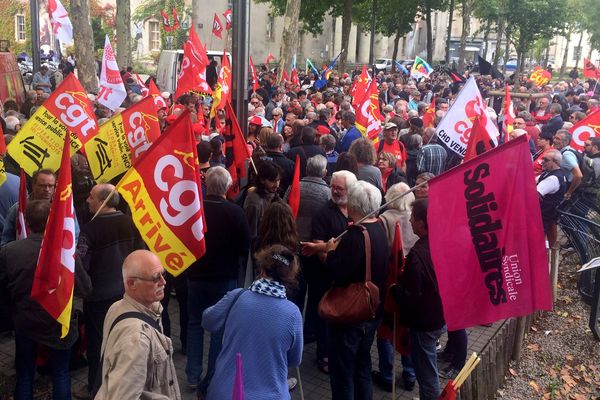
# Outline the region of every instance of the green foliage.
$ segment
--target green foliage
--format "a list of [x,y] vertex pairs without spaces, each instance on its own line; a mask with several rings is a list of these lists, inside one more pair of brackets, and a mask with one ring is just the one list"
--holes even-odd
[[166,36],[173,36],[173,49],[181,49],[188,36],[188,29],[184,29],[180,27],[176,32],[165,32],[162,28],[162,18],[160,12],[161,10],[165,10],[172,22],[171,10],[175,8],[178,16],[181,21],[183,21],[184,14],[191,15],[191,9],[185,7],[185,3],[184,0],[144,0],[133,12],[131,18],[133,22],[144,22],[152,18],[160,21],[162,48],[168,48],[166,40]]
[[586,30],[590,36],[589,40],[591,48],[600,51],[600,8],[597,0],[582,0],[582,7],[584,11],[582,21],[582,28]]
[[[401,37],[410,32],[417,16],[419,0],[402,0],[400,4],[397,0],[378,0],[377,5],[375,27],[376,31],[382,35],[391,37],[397,34]],[[372,0],[355,1],[353,13],[355,22],[363,31],[370,31],[371,23],[371,12]]]
[[[3,0],[0,9],[0,39],[9,41],[9,47],[12,53],[18,54],[24,51],[31,55],[31,39],[30,41],[31,24],[29,16],[29,6],[28,2],[24,2],[17,0]],[[26,42],[17,42],[15,32],[15,14],[24,14],[26,23],[25,27],[26,37]]]
[[[322,24],[326,15],[330,14],[333,16],[337,17],[342,15],[343,7],[343,1],[327,0],[302,0],[300,8],[300,17],[301,29],[305,32],[313,34],[318,34],[322,33]],[[286,7],[287,0],[254,0],[258,3],[269,3],[274,16],[284,16]]]

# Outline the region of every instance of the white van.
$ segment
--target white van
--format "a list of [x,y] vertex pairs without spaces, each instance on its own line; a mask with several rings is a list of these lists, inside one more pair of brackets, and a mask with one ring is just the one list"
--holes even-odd
[[[171,93],[175,93],[177,85],[177,79],[180,72],[180,68],[183,57],[183,50],[163,50],[160,55],[156,75],[158,88],[162,91],[167,91]],[[223,51],[207,51],[207,53],[209,60],[217,60],[220,68]],[[226,54],[231,66],[231,54],[227,52]]]

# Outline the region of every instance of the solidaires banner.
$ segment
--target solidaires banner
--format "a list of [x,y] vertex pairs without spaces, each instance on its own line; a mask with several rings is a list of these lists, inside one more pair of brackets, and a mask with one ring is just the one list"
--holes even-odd
[[78,151],[84,144],[96,135],[98,128],[92,107],[82,86],[73,74],[69,74],[26,123],[7,147],[8,153],[25,171],[30,176],[37,170],[48,168],[56,171],[60,166],[63,145],[68,131],[70,137],[71,153]]
[[85,144],[85,151],[94,179],[99,183],[107,182],[130,169],[135,162],[151,145],[160,135],[160,127],[153,100],[150,95],[112,118],[100,127],[97,135]]
[[205,229],[196,153],[189,113],[185,111],[134,165],[125,175],[117,186],[119,192],[130,206],[133,219],[143,239],[150,249],[160,258],[165,269],[176,277],[205,253],[204,233]]

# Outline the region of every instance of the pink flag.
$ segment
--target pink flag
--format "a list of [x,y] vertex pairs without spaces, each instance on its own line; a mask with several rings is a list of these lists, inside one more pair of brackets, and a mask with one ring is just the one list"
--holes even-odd
[[241,353],[236,353],[236,372],[233,390],[232,400],[245,400],[244,389],[243,379],[242,364],[242,360]]
[[491,150],[430,181],[428,218],[431,253],[436,273],[446,321],[450,331],[488,323],[507,318],[527,315],[536,310],[552,310],[551,288],[538,193],[536,189],[528,143],[525,135]]

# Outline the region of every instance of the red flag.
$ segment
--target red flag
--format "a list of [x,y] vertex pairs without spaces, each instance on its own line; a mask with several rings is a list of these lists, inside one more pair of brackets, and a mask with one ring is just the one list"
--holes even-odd
[[175,98],[178,98],[189,91],[196,91],[202,93],[212,94],[212,90],[206,81],[206,68],[209,64],[209,60],[207,54],[206,49],[202,44],[192,25],[187,42],[183,44],[184,50],[184,54],[178,79]]
[[425,128],[434,127],[435,123],[436,102],[435,97],[434,95],[431,103],[427,109],[422,119],[423,121],[423,125]]
[[172,31],[173,29],[169,21],[169,17],[167,13],[163,10],[160,10],[161,15],[162,17],[163,29],[168,32]]
[[429,181],[429,198],[428,221],[432,260],[434,264],[448,330],[456,330],[497,321],[501,319],[527,315],[537,310],[552,310],[552,296],[539,199],[536,188],[527,136],[523,135],[449,171]]
[[379,140],[379,136],[378,136],[381,131],[381,123],[384,119],[381,113],[379,105],[379,93],[377,87],[377,81],[373,79],[370,86],[370,93],[369,95],[370,99],[368,113],[368,124],[367,128],[366,135],[373,143],[375,146]]
[[245,398],[244,389],[241,353],[236,353],[236,373],[234,383],[233,391],[232,400],[244,400]]
[[245,178],[247,173],[246,168],[246,160],[250,159],[251,156],[246,145],[246,142],[236,116],[230,103],[226,103],[225,107],[226,115],[226,133],[223,135],[227,138],[230,137],[233,162],[240,172],[240,177]]
[[71,316],[74,281],[76,240],[75,239],[75,224],[71,180],[70,147],[70,135],[65,135],[61,164],[56,189],[54,193],[49,217],[44,234],[31,292],[31,297],[37,301],[51,316],[61,324],[61,338],[65,337],[69,330]]
[[168,107],[166,101],[162,96],[158,88],[154,82],[154,80],[151,80],[148,86],[148,92],[153,98],[154,104],[157,111],[161,108],[166,108]]
[[298,75],[296,68],[293,68],[291,71],[291,80],[290,80],[293,85],[300,85],[300,83]]
[[504,112],[504,116],[502,126],[502,132],[504,136],[504,143],[508,142],[510,139],[510,134],[513,130],[514,120],[516,116],[514,110],[513,104],[511,98],[508,86],[508,84],[505,84],[505,95]]
[[265,61],[265,65],[268,65],[270,61],[274,60],[275,58],[270,51]]
[[135,73],[135,75],[138,85],[140,88],[142,96],[146,97],[147,96],[149,95],[149,91],[148,87],[144,84],[144,82],[139,75],[140,74]]
[[1,124],[0,126],[0,155],[5,155],[7,151],[6,143],[5,141],[4,134]]
[[290,207],[295,220],[298,213],[300,202],[300,159],[298,153],[296,156],[295,163],[294,172],[292,181],[290,191],[288,198],[288,204]]
[[174,21],[173,25],[171,29],[171,30],[175,30],[179,29],[180,25],[180,21],[175,8],[172,8],[172,13]]
[[289,81],[289,77],[287,72],[285,68],[283,68],[280,83],[283,82],[287,82]]
[[471,129],[467,146],[464,158],[464,162],[468,161],[489,150],[495,147],[493,140],[485,129],[481,124],[480,117],[476,116],[473,121],[473,125]]
[[572,140],[570,144],[576,151],[584,151],[584,144],[586,140],[592,137],[596,137],[600,138],[600,109],[593,112],[570,128],[569,130],[572,134]]
[[206,249],[204,236],[205,228],[196,146],[189,113],[187,109],[153,144],[126,173],[116,187],[131,208],[133,220],[142,238],[152,252],[160,258],[163,266],[172,275],[177,276],[198,259],[204,255]]
[[27,183],[25,171],[21,167],[20,174],[19,193],[17,209],[17,222],[16,229],[17,233],[16,238],[18,240],[27,238],[29,231],[26,224],[25,217],[25,211],[27,203],[28,196],[27,191]]
[[221,22],[217,14],[215,12],[214,16],[212,33],[219,38],[222,39],[222,35],[223,27]]
[[252,57],[250,56],[249,60],[251,73],[252,75],[252,85],[253,91],[255,91],[259,89],[260,87],[257,74],[255,67],[253,63]]
[[232,11],[231,9],[227,9],[223,14],[224,18],[225,16],[226,24],[226,30],[230,30],[232,26]]
[[350,95],[354,98],[352,103],[356,110],[357,103],[362,103],[363,97],[364,97],[369,85],[369,80],[370,78],[368,74],[366,66],[363,66],[362,72],[358,78],[353,84],[353,86],[350,91]]
[[589,59],[585,58],[584,59],[584,77],[589,78],[595,79],[599,79],[600,77],[600,71]]

